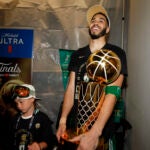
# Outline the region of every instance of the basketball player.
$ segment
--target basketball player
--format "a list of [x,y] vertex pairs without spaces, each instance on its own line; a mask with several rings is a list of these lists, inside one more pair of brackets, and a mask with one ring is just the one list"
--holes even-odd
[[[93,5],[87,12],[87,20],[89,28],[89,34],[91,38],[88,45],[76,51],[72,54],[71,60],[68,68],[70,72],[68,84],[64,97],[63,106],[58,129],[56,134],[59,142],[63,136],[67,136],[65,131],[69,128],[74,128],[78,122],[78,116],[76,117],[77,112],[76,112],[76,104],[78,104],[78,100],[80,100],[78,90],[79,85],[84,81],[88,82],[87,78],[86,65],[87,60],[91,54],[97,51],[97,50],[106,49],[110,50],[117,54],[121,61],[121,70],[118,78],[113,82],[107,86],[107,90],[105,91],[105,95],[103,104],[96,120],[88,131],[84,133],[79,134],[68,141],[73,143],[77,143],[77,150],[91,150],[100,149],[98,150],[108,149],[108,147],[103,146],[103,148],[97,148],[98,143],[101,138],[104,139],[105,144],[113,134],[115,127],[113,120],[112,113],[116,104],[118,91],[121,96],[121,89],[124,80],[127,75],[127,68],[126,55],[124,50],[117,46],[108,43],[108,37],[110,30],[110,20],[107,12],[103,6],[99,5]],[[70,116],[70,111],[74,116],[70,120],[69,127],[68,126],[68,116]],[[84,111],[86,111],[87,107],[78,106]],[[88,80],[91,82],[91,79]],[[67,149],[66,147],[63,149]]]

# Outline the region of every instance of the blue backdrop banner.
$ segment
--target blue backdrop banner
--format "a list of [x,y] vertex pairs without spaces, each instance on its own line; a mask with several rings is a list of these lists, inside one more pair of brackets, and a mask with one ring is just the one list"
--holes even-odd
[[13,58],[32,58],[33,52],[33,29],[23,29],[5,28],[0,28],[0,57]]

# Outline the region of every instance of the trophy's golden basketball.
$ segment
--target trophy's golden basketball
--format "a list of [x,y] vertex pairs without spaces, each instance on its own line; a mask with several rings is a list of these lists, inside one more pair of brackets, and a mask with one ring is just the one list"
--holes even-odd
[[97,82],[99,82],[103,84],[108,84],[116,80],[118,77],[120,73],[121,67],[121,63],[119,58],[117,54],[110,50],[106,49],[101,49],[90,55],[87,61],[86,68],[88,76],[93,80]]

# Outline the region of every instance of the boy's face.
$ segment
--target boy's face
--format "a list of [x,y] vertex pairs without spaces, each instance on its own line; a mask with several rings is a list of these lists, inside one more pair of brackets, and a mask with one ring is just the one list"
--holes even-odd
[[17,98],[15,101],[16,107],[19,108],[17,109],[23,113],[23,114],[28,113],[32,110],[33,110],[34,106],[34,103],[35,99],[33,98],[25,99]]

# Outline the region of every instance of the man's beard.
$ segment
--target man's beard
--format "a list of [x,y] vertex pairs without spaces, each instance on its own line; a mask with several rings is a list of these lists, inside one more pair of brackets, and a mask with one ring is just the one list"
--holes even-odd
[[104,28],[100,33],[96,35],[97,34],[92,34],[90,28],[89,30],[89,34],[92,39],[97,39],[105,35],[106,35],[106,28]]

